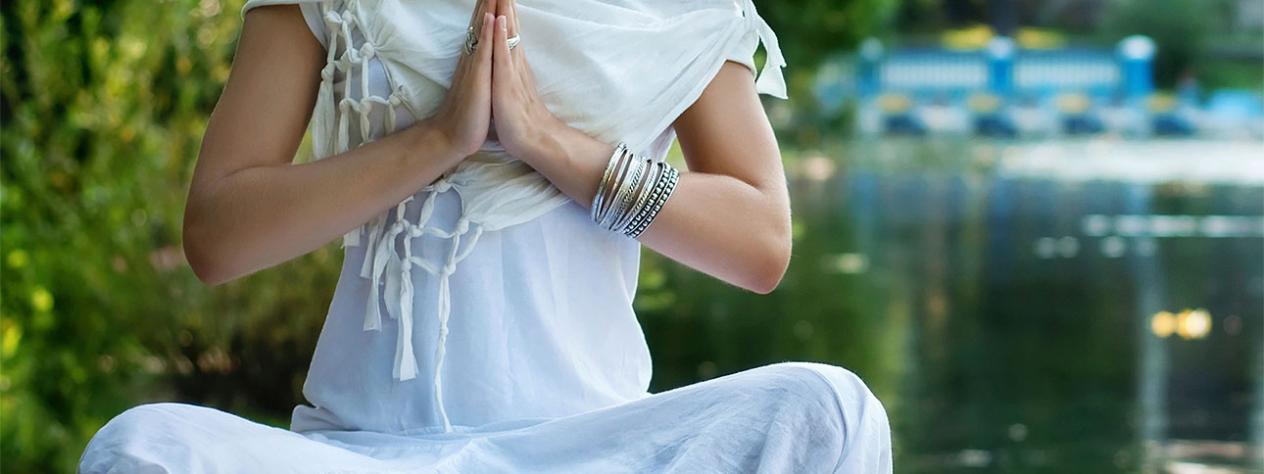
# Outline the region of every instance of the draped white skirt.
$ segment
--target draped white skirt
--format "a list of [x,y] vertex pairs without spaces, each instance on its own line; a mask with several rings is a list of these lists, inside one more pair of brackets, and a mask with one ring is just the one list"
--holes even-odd
[[180,403],[153,403],[136,406],[111,419],[90,441],[81,458],[80,473],[405,473],[436,472],[488,473],[509,472],[663,472],[892,473],[890,433],[886,410],[858,376],[838,366],[806,362],[783,362],[747,370],[597,410],[551,419],[506,421],[457,432],[409,436],[363,431],[321,431],[297,432],[268,426],[213,408]]

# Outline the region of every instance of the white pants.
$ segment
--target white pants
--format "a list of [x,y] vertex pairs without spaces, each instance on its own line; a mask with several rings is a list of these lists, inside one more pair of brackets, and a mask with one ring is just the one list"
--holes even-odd
[[111,419],[90,441],[81,459],[80,473],[245,473],[580,472],[649,472],[892,473],[889,423],[883,406],[856,375],[840,367],[820,363],[788,362],[764,366],[656,394],[639,400],[561,418],[499,424],[461,432],[410,436],[364,431],[315,431],[300,433],[264,425],[217,409],[181,403],[153,403],[136,406]]

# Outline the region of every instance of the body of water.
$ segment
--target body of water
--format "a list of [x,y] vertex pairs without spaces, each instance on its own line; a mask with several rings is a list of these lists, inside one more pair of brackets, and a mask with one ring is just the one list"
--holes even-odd
[[1264,469],[1264,196],[1264,144],[1098,140],[1073,142],[1020,143],[907,140],[848,141],[818,155],[795,156],[790,165],[796,240],[791,268],[781,288],[769,296],[749,294],[647,253],[637,305],[655,356],[655,391],[779,360],[817,360],[847,366],[868,381],[892,416],[898,472],[1184,472],[1203,468],[1250,473]]

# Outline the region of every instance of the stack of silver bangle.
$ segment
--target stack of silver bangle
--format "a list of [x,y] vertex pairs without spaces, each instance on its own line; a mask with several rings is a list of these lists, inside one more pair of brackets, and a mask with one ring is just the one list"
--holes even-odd
[[637,238],[655,218],[673,191],[678,181],[679,171],[665,162],[637,157],[629,151],[627,145],[621,142],[616,147],[605,169],[592,204],[590,214],[593,221],[607,230],[624,233],[628,237]]

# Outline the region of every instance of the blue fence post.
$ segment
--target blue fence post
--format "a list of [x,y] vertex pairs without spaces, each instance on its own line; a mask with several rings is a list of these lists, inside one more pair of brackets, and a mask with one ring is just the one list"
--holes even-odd
[[1154,42],[1148,37],[1141,35],[1133,35],[1121,40],[1118,46],[1118,52],[1123,79],[1125,97],[1134,104],[1142,102],[1154,92],[1153,75],[1153,60],[1156,49]]
[[857,93],[862,100],[874,98],[880,92],[880,66],[884,52],[881,42],[875,38],[868,38],[862,42],[859,52],[859,62],[857,70]]
[[988,90],[1001,98],[1008,98],[1014,87],[1015,51],[1015,46],[1012,39],[1002,36],[998,36],[990,40],[987,47],[988,67]]

